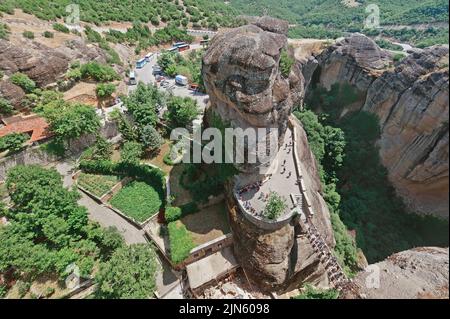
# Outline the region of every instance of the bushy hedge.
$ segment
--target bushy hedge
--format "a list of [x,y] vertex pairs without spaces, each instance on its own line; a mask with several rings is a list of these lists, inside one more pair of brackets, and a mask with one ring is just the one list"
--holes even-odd
[[9,134],[4,136],[0,138],[0,152],[7,150],[12,153],[20,151],[23,147],[24,143],[29,140],[29,136],[25,134],[21,133],[11,133]]
[[181,208],[177,207],[166,207],[165,214],[165,218],[168,223],[175,221],[181,218],[182,216],[182,212]]
[[87,173],[110,175],[116,175],[127,176],[143,180],[153,186],[165,203],[165,177],[164,172],[157,168],[147,165],[123,162],[115,163],[111,161],[107,160],[94,161],[82,160],[79,165],[80,169]]
[[85,79],[92,79],[99,82],[108,82],[121,79],[120,78],[116,71],[110,66],[101,64],[97,62],[88,62],[88,63],[81,65],[80,69],[81,77]]
[[174,207],[170,206],[166,208],[165,213],[165,218],[167,223],[173,222],[182,218],[187,215],[195,213],[199,211],[199,209],[196,203],[195,202],[191,202],[178,207]]
[[168,224],[168,228],[170,247],[170,256],[172,261],[177,264],[185,260],[189,256],[190,252],[195,246],[192,239],[185,226],[177,222],[172,222]]
[[11,82],[16,85],[20,87],[27,93],[31,93],[36,87],[36,83],[27,76],[26,74],[18,72],[19,73],[14,73],[10,78]]

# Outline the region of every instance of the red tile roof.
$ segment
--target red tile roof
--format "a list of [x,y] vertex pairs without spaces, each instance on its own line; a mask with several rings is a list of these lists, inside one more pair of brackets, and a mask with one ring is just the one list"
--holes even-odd
[[49,137],[52,135],[49,130],[49,126],[45,119],[36,115],[25,117],[20,116],[6,119],[2,121],[6,124],[2,127],[0,127],[0,137],[4,136],[11,133],[28,133],[31,137],[29,142],[33,142],[41,140]]

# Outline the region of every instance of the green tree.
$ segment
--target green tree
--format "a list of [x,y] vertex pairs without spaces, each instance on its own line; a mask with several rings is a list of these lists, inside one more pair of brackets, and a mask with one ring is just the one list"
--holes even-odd
[[143,129],[141,133],[141,141],[145,148],[151,151],[152,152],[158,150],[162,145],[164,141],[160,134],[159,133],[153,126],[149,125],[148,125],[143,128]]
[[7,115],[13,114],[14,108],[8,100],[0,96],[0,114]]
[[297,296],[296,296],[291,299],[336,299],[339,297],[339,293],[337,290],[333,289],[318,289],[308,284],[306,284],[303,292]]
[[198,105],[196,101],[188,97],[182,97],[174,96],[169,99],[167,106],[169,111],[168,118],[172,124],[179,127],[185,127],[189,125],[201,113]]
[[136,244],[119,248],[113,254],[110,260],[100,265],[100,269],[95,278],[98,285],[96,296],[103,299],[145,299],[152,298],[156,288],[155,280],[158,267],[156,254],[151,246],[147,244]]
[[29,136],[25,134],[21,133],[10,133],[0,138],[0,152],[7,150],[11,153],[14,153],[19,151],[23,149],[24,145],[25,142],[29,140]]
[[100,127],[100,120],[94,109],[91,106],[77,103],[69,103],[59,100],[48,104],[43,107],[43,115],[49,122],[51,131],[55,133],[57,137],[67,140],[71,140],[79,137],[85,134],[93,133],[97,132]]
[[155,125],[158,119],[156,111],[156,106],[164,103],[164,97],[158,90],[155,86],[151,85],[146,85],[142,83],[138,83],[137,88],[127,97],[124,97],[123,101],[128,110],[133,117],[135,122],[140,129],[148,125]]
[[265,217],[272,220],[276,220],[284,211],[287,207],[287,205],[285,199],[276,193],[272,191],[269,195],[269,198],[263,213]]
[[125,163],[136,164],[138,164],[143,153],[143,149],[141,144],[136,142],[128,141],[130,142],[125,142],[123,146],[122,145],[121,156],[121,161]]
[[96,86],[96,96],[100,98],[111,97],[112,95],[116,90],[116,86],[114,84],[110,83],[101,83]]

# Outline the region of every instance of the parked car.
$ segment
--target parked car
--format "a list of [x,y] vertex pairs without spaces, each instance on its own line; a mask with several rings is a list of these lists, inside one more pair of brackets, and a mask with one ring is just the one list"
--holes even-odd
[[188,84],[188,78],[182,75],[177,75],[175,78],[176,85],[177,84],[183,86],[189,85]]
[[160,82],[165,80],[164,76],[160,75],[156,75],[155,78],[156,82]]

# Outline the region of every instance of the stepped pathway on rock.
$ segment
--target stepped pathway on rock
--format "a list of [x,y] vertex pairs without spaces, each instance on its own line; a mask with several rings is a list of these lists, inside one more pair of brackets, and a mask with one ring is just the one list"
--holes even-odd
[[313,249],[318,256],[326,271],[330,281],[336,289],[340,291],[346,287],[351,284],[351,280],[348,279],[333,253],[328,245],[327,245],[314,225],[307,217],[303,222],[302,225],[306,231],[306,235]]

